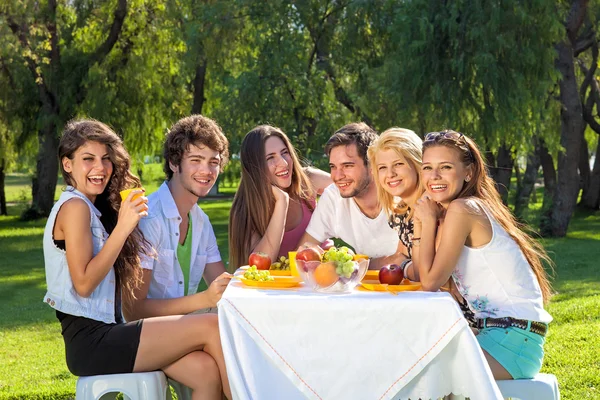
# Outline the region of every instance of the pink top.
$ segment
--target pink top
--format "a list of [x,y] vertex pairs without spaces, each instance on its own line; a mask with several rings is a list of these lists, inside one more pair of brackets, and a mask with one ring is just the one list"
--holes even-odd
[[298,243],[302,236],[304,234],[309,223],[316,204],[315,198],[309,201],[313,209],[312,211],[307,205],[305,201],[301,201],[302,207],[302,219],[296,227],[289,231],[285,232],[281,243],[278,257],[283,255],[287,257],[289,251],[294,251],[298,248],[299,244]]

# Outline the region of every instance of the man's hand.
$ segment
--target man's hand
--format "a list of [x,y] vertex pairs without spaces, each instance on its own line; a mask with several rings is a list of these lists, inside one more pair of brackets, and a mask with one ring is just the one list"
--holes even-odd
[[224,272],[215,279],[213,281],[210,285],[206,291],[206,294],[208,298],[210,303],[210,307],[216,307],[217,303],[221,298],[223,293],[230,281],[232,277],[232,275],[226,272]]
[[321,256],[322,257],[325,252],[326,251],[317,244],[314,244],[309,242],[305,242],[305,243],[299,246],[296,252],[298,253],[299,252],[308,248],[312,248],[316,250]]

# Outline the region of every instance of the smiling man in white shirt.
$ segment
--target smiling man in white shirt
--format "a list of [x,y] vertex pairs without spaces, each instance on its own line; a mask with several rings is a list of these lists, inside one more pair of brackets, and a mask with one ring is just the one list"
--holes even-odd
[[[232,276],[226,272],[217,244],[216,238],[208,217],[197,204],[199,198],[207,195],[217,180],[218,175],[228,158],[228,141],[215,121],[200,115],[192,115],[178,121],[167,134],[164,146],[164,170],[168,178],[156,192],[148,196],[149,215],[140,221],[140,227],[145,237],[156,251],[156,258],[142,258],[143,277],[135,299],[131,300],[124,311],[129,320],[158,316],[181,315],[216,306]],[[209,286],[207,290],[198,293],[198,286],[203,276]]]
[[348,124],[336,131],[327,142],[325,151],[329,158],[329,165],[334,183],[326,188],[318,202],[305,233],[299,243],[318,244],[329,238],[339,238],[354,248],[356,252],[368,255],[371,259],[369,269],[380,269],[383,265],[400,262],[406,258],[398,249],[398,234],[388,225],[388,219],[377,198],[377,193],[367,155],[367,149],[377,137],[376,131],[363,122]]

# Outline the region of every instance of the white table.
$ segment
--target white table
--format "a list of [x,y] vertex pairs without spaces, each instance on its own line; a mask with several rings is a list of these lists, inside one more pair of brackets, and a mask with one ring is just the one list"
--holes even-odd
[[285,290],[267,290],[248,288],[239,282],[231,281],[218,305],[219,326],[228,374],[234,399],[420,399],[438,398],[451,393],[477,399],[502,399],[480,347],[452,297],[446,293],[402,292],[397,295],[385,292],[368,292],[356,291],[350,294],[318,294],[305,287]]

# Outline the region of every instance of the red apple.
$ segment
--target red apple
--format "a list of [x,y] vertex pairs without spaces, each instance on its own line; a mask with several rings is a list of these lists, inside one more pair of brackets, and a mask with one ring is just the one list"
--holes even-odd
[[249,257],[249,266],[256,266],[258,270],[269,270],[271,265],[271,259],[266,253],[260,252],[253,252]]
[[402,270],[399,265],[393,264],[389,264],[382,267],[379,272],[379,279],[380,283],[384,284],[395,285],[399,285],[404,278],[404,274]]
[[324,250],[327,251],[329,248],[334,247],[334,243],[332,239],[327,239],[321,243],[319,247],[320,247]]
[[296,260],[305,261],[321,261],[321,254],[314,248],[310,247],[297,252],[296,256]]

